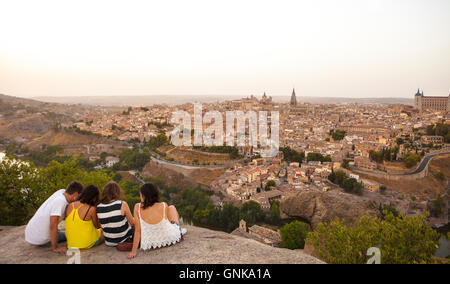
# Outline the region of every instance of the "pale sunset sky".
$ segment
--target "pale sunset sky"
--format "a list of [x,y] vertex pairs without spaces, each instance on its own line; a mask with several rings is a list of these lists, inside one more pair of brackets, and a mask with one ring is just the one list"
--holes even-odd
[[12,0],[0,0],[0,93],[19,97],[53,96],[227,95],[267,94],[274,96],[289,96],[294,86],[298,96],[335,97],[395,97],[412,98],[418,87],[427,95],[447,96],[450,92],[450,0],[325,0],[303,1],[227,0],[113,1],[79,0],[75,1],[47,0],[32,1]]

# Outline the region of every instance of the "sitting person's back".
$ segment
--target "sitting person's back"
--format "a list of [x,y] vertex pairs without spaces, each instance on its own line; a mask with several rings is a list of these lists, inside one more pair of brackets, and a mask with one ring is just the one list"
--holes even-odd
[[97,207],[97,215],[103,231],[105,239],[105,244],[109,246],[115,246],[126,241],[132,237],[134,232],[132,228],[134,224],[134,220],[127,203],[124,201],[118,200],[122,194],[120,186],[114,182],[109,182],[104,188],[102,192],[102,201]]
[[58,243],[66,241],[65,232],[58,230],[58,223],[65,215],[67,204],[78,199],[84,187],[78,181],[72,181],[65,190],[60,190],[56,192],[45,201],[39,208],[35,214],[28,223],[25,230],[25,240],[32,245],[47,246],[51,246],[54,251],[60,253],[66,253],[67,249],[64,247],[58,247]]
[[165,203],[156,203],[148,208],[144,209],[140,205],[138,209],[138,214],[140,219],[141,239],[141,250],[147,250],[153,248],[159,248],[177,243],[181,239],[180,228],[177,223],[172,223],[167,219],[168,207]]
[[174,206],[168,206],[163,202],[159,202],[159,190],[154,184],[144,184],[140,190],[141,203],[135,205],[134,211],[135,221],[135,232],[132,251],[128,256],[128,258],[133,258],[136,256],[139,243],[142,250],[148,250],[154,248],[158,248],[175,244],[181,240],[184,233],[185,233],[185,229],[181,230],[179,214]]
[[87,249],[100,244],[103,242],[103,235],[100,229],[100,225],[97,218],[95,206],[98,202],[99,191],[96,187],[91,185],[85,188],[81,194],[80,200],[72,203],[67,207],[66,216],[66,229],[67,247],[70,248]]

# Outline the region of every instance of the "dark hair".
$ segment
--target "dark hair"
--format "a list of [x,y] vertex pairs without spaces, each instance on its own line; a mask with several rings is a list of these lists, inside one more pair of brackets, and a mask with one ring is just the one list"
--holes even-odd
[[143,209],[145,209],[148,207],[150,207],[156,203],[160,201],[160,192],[157,186],[151,183],[147,183],[143,185],[142,185],[140,189],[140,193],[142,194],[144,200],[143,201]]
[[90,185],[83,189],[83,190],[79,198],[79,201],[84,204],[87,204],[92,206],[96,206],[99,202],[99,194],[100,196],[99,190],[96,186],[92,185]]
[[72,181],[67,187],[65,192],[70,195],[76,193],[80,194],[83,190],[83,186],[80,182],[76,181]]
[[107,204],[115,200],[117,200],[121,198],[122,194],[122,190],[120,186],[115,182],[109,182],[103,189],[101,203],[106,204]]

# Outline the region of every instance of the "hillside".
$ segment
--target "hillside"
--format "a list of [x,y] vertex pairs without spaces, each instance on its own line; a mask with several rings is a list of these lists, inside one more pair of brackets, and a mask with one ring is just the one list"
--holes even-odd
[[141,175],[146,178],[159,178],[164,181],[168,185],[174,185],[185,188],[192,188],[198,185],[203,185],[209,187],[214,180],[225,172],[225,168],[202,168],[192,167],[192,169],[186,169],[185,166],[155,161],[151,161],[145,165],[145,166],[141,172]]
[[35,107],[42,107],[52,105],[52,103],[37,101],[37,100],[21,98],[19,97],[9,96],[2,94],[0,94],[0,100],[4,102],[5,103],[11,104],[13,105],[22,104],[26,106]]
[[40,138],[56,126],[63,124],[69,124],[79,118],[84,108],[76,106],[67,107],[66,105],[44,103],[33,100],[14,97],[0,94],[0,138],[17,142],[26,142],[36,138]]
[[85,145],[106,144],[110,144],[115,145],[116,152],[114,153],[119,154],[123,147],[121,143],[109,140],[107,138],[94,136],[95,135],[88,135],[80,134],[75,132],[59,131],[50,130],[44,134],[31,140],[26,143],[26,146],[32,149],[36,149],[42,144],[53,146],[59,145],[60,146],[81,146]]
[[8,139],[20,140],[33,138],[38,137],[47,132],[51,129],[55,122],[54,120],[48,118],[43,115],[39,114],[30,114],[20,117],[16,117],[9,119],[8,118],[0,120],[0,137]]
[[166,154],[166,158],[171,158],[178,162],[192,164],[196,163],[202,165],[206,164],[213,165],[214,163],[221,164],[232,161],[229,154],[213,153],[209,153],[191,149],[182,147],[166,146],[161,147],[157,150]]
[[[247,239],[221,232],[191,226],[187,226],[188,233],[182,241],[174,246],[143,252],[139,251],[135,259],[130,260],[126,258],[128,252],[120,252],[104,245],[87,250],[81,252],[81,264],[98,263],[134,263],[157,264],[319,264],[324,262],[302,252],[268,246],[253,240]],[[26,243],[24,239],[24,226],[0,231],[0,264],[29,263],[57,263],[62,264],[67,263],[69,257],[54,253],[48,248],[35,247]]]

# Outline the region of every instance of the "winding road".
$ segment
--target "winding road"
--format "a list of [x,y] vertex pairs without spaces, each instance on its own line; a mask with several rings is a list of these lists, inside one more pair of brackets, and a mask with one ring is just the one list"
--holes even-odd
[[383,175],[384,178],[388,178],[390,177],[394,178],[403,177],[408,177],[420,174],[425,170],[427,169],[427,167],[432,159],[438,156],[450,155],[450,150],[446,151],[437,153],[429,154],[424,157],[421,161],[420,163],[414,171],[408,173],[394,174],[389,174],[384,172],[374,171],[365,170],[357,168],[352,168],[352,171],[359,173],[366,174],[373,176],[378,176]]
[[412,175],[417,174],[421,172],[426,169],[427,166],[432,159],[438,156],[450,154],[450,150],[446,152],[438,153],[426,155],[423,159],[419,165],[416,169],[416,170],[410,173],[406,173],[403,175]]

